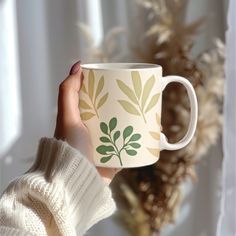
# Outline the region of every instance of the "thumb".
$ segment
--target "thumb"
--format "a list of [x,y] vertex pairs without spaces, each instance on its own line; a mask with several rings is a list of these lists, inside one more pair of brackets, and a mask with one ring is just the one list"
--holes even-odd
[[80,61],[79,61],[73,65],[70,71],[70,75],[61,83],[59,87],[58,106],[58,119],[66,125],[72,125],[79,122],[80,120],[80,115],[78,103],[79,103],[79,93],[81,86],[83,78],[82,71],[80,65]]

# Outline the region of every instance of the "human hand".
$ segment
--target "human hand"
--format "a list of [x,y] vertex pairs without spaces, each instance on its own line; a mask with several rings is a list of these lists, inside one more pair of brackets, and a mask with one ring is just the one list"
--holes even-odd
[[[79,93],[83,79],[82,71],[80,66],[80,62],[76,62],[71,68],[69,76],[61,83],[59,87],[58,106],[58,110],[56,126],[54,136],[55,138],[66,141],[73,147],[79,150],[83,155],[87,157],[89,161],[93,163],[93,147],[88,130],[82,121],[80,117],[80,113],[78,104],[79,100]],[[104,182],[109,185],[115,175],[120,169],[110,168],[96,167]]]

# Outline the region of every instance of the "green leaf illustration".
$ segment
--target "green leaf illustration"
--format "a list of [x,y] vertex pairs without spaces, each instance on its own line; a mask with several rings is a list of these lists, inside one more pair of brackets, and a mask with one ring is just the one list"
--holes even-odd
[[[128,156],[135,156],[137,153],[136,149],[140,148],[141,146],[139,143],[135,142],[141,138],[141,135],[136,133],[132,135],[133,131],[133,127],[131,126],[127,126],[123,131],[123,142],[118,142],[118,145],[116,142],[121,136],[121,131],[119,130],[115,130],[117,126],[117,118],[114,117],[110,119],[110,120],[107,125],[104,121],[100,123],[100,127],[101,131],[106,135],[99,138],[101,142],[107,144],[105,145],[101,145],[96,148],[96,151],[103,156],[100,160],[101,163],[105,163],[109,161],[113,156],[116,156],[119,160],[121,166],[123,165],[121,156],[124,149]],[[126,140],[127,137],[130,137],[130,139]]]
[[88,120],[94,116],[95,116],[95,114],[91,112],[83,112],[85,113],[81,113],[81,115],[80,115],[82,120]]
[[114,143],[120,136],[120,131],[116,131],[113,136]]
[[130,149],[130,150],[125,149],[125,150],[128,155],[133,156],[137,154],[137,151],[133,150]]
[[142,91],[142,85],[140,76],[139,72],[135,71],[133,71],[132,73],[131,71],[132,80],[135,93],[138,99],[140,99]]
[[91,100],[93,101],[94,91],[94,74],[93,70],[90,70],[89,73],[88,88],[88,93]]
[[130,139],[129,141],[136,141],[140,139],[141,137],[141,135],[139,134],[133,134]]
[[108,93],[105,94],[105,95],[101,97],[97,105],[97,109],[99,109],[106,101],[108,97]]
[[129,145],[134,148],[136,148],[136,149],[141,147],[142,146],[138,143],[130,143]]
[[98,146],[96,150],[98,151],[96,152],[100,152],[98,153],[105,155],[103,154],[107,154],[107,152],[109,152],[114,151],[114,147],[112,146],[101,145],[99,146]]
[[153,87],[155,80],[154,76],[151,76],[147,81],[144,86],[142,97],[141,101],[141,105],[144,110],[144,107],[146,103],[147,99],[150,94],[151,90]]
[[123,134],[123,138],[124,140],[131,135],[133,131],[133,127],[132,126],[128,126],[124,129]]
[[109,161],[112,157],[112,155],[103,157],[100,159],[101,163],[105,163]]
[[114,130],[117,124],[117,119],[114,117],[110,120],[109,125],[110,132]]
[[150,101],[146,109],[145,108],[145,113],[146,113],[154,107],[157,103],[159,99],[160,95],[160,93],[158,93],[154,95]]
[[88,103],[81,99],[79,101],[79,107],[83,108],[84,109],[92,109],[92,108]]
[[130,100],[136,104],[138,104],[138,102],[137,98],[136,98],[134,93],[123,81],[119,80],[117,80],[117,83],[119,87],[123,92]]
[[104,134],[108,134],[108,127],[106,123],[105,122],[101,122],[100,124],[100,128],[101,130]]
[[99,81],[98,84],[95,95],[95,101],[97,99],[98,95],[100,95],[101,92],[104,86],[104,76],[102,76]]
[[110,139],[106,137],[102,136],[104,137],[100,137],[100,141],[104,142],[105,143],[109,143],[110,141]]
[[118,101],[125,110],[129,113],[136,115],[140,115],[139,111],[135,108],[136,107],[129,102],[124,100],[118,100]]

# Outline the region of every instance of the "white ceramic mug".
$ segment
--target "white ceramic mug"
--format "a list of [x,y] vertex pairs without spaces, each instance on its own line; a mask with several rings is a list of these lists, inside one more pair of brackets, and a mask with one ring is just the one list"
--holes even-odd
[[[83,64],[82,69],[84,76],[84,80],[80,94],[80,100],[79,105],[82,119],[89,131],[91,136],[93,146],[94,160],[96,166],[123,168],[144,166],[152,164],[159,160],[160,150],[177,150],[186,146],[191,140],[194,134],[196,128],[198,109],[196,96],[193,88],[190,82],[185,78],[178,76],[170,76],[162,77],[162,67],[154,64],[136,63],[102,63],[100,64]],[[177,82],[182,84],[186,89],[189,97],[191,110],[189,126],[186,135],[178,142],[173,144],[169,143],[166,137],[161,131],[161,119],[162,93],[166,86],[172,82]]]

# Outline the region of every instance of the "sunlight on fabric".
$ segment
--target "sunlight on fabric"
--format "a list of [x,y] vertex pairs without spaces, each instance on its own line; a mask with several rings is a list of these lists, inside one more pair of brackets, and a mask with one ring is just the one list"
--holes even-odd
[[17,32],[15,20],[16,16],[15,11],[15,0],[9,0],[7,1],[0,2],[0,27],[1,31],[0,40],[0,56],[1,54],[0,63],[0,136],[1,140],[0,145],[0,157],[9,149],[12,144],[20,134],[20,124],[21,120],[20,105],[19,77],[18,66],[17,43]]
[[104,35],[103,28],[103,23],[102,14],[101,1],[99,0],[87,0],[86,5],[87,3],[86,11],[87,9],[87,12],[88,22],[87,22],[91,29],[92,34],[93,32],[94,41],[96,46],[100,44],[103,38],[103,33]]

